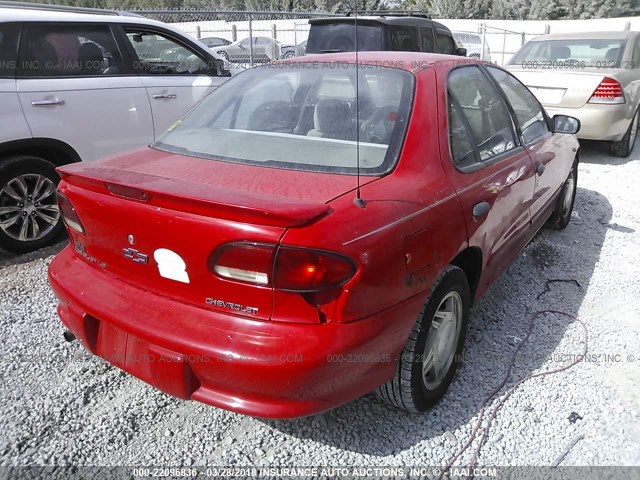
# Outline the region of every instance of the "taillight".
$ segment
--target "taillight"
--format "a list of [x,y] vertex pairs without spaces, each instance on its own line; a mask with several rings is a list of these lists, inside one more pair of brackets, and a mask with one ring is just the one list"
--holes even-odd
[[66,196],[59,191],[58,190],[57,197],[58,205],[64,222],[68,227],[81,234],[84,235],[85,231],[81,222],[73,206]]
[[283,291],[300,292],[317,292],[332,289],[343,285],[352,278],[356,271],[356,265],[347,258],[333,253],[309,249],[301,249],[293,247],[280,247],[277,251],[274,268],[274,278],[273,285],[275,289]]
[[350,259],[334,253],[318,250],[284,246],[278,247],[272,244],[245,242],[233,242],[222,246],[211,255],[208,261],[208,267],[210,271],[223,278],[240,282],[272,287],[277,290],[302,293],[320,292],[342,286],[354,276],[357,267]]
[[248,283],[252,283],[258,285],[269,285],[273,262],[273,256],[276,246],[271,244],[244,242],[234,242],[222,246],[211,255],[208,261],[208,267],[210,271],[223,278]]
[[594,91],[588,103],[611,104],[621,104],[625,103],[624,92],[620,83],[614,79],[607,77],[605,77]]

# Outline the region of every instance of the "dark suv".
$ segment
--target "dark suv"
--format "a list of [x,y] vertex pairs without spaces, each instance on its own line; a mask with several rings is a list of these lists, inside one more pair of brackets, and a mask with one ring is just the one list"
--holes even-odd
[[[428,52],[466,56],[466,49],[459,48],[450,30],[442,24],[432,20],[430,16],[423,14],[412,14],[385,13],[374,16],[357,16],[357,23],[358,51],[405,51]],[[355,50],[355,30],[356,20],[354,16],[349,15],[342,17],[327,17],[310,19],[310,31],[307,44],[306,53],[325,53],[348,52]]]

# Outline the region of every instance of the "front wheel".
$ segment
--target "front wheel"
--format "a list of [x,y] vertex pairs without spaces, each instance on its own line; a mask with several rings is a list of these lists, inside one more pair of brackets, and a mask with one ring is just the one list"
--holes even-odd
[[611,155],[624,158],[628,157],[633,149],[637,136],[639,120],[639,111],[636,110],[628,129],[623,137],[620,141],[611,143],[610,150]]
[[27,155],[19,155],[0,161],[0,248],[15,253],[27,253],[46,246],[54,242],[64,230],[57,202],[56,192],[59,177],[55,170],[55,165],[41,158]]
[[449,265],[436,281],[401,354],[394,378],[377,389],[377,394],[383,401],[402,409],[416,413],[422,412],[433,406],[442,398],[453,379],[459,363],[467,330],[471,300],[470,292],[466,276],[460,268]]

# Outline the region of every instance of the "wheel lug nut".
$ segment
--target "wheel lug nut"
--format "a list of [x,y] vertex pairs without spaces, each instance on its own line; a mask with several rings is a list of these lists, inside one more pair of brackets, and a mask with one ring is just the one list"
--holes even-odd
[[27,213],[23,211],[22,214],[22,216],[26,216],[27,214]]

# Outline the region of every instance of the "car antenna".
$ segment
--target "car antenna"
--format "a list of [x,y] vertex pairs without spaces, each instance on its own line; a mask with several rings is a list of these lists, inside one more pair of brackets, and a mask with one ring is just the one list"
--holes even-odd
[[360,182],[360,135],[359,112],[359,59],[358,52],[359,48],[358,41],[358,14],[357,9],[354,12],[354,22],[355,26],[354,30],[355,54],[355,78],[356,82],[355,89],[356,127],[356,151],[357,173],[357,183],[356,196],[354,200],[355,205],[360,208],[365,208],[366,204],[361,195]]

